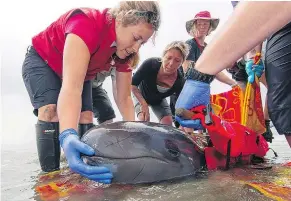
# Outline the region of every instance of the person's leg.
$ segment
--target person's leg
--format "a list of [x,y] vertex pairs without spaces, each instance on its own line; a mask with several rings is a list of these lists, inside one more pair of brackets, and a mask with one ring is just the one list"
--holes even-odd
[[60,161],[60,146],[58,137],[59,135],[59,128],[58,119],[57,115],[56,108],[57,101],[61,86],[61,80],[37,53],[33,47],[29,47],[22,68],[22,74],[24,82],[32,104],[34,108],[34,113],[38,118],[37,124],[35,125],[36,129],[36,138],[38,155],[41,168],[43,171],[48,172],[54,171],[59,169]]
[[[265,120],[269,120],[269,116],[267,104],[267,98],[266,96],[264,111],[264,116]],[[267,91],[268,89],[266,78],[265,73],[263,73],[260,79],[260,82],[266,87]]]
[[291,148],[291,134],[285,134],[285,137],[288,143],[290,148]]
[[168,116],[164,116],[160,121],[161,124],[171,125],[171,127],[173,123],[172,118],[172,116],[170,115],[166,115]]
[[94,127],[93,120],[93,114],[92,95],[92,82],[90,81],[85,81],[83,86],[82,97],[82,106],[81,111],[78,128],[78,134],[80,138],[90,129],[93,127]]
[[155,105],[151,105],[151,107],[154,113],[157,117],[159,119],[159,123],[169,125],[173,126],[171,125],[173,124],[172,117],[172,113],[169,105],[166,99],[163,99],[160,104]]
[[[266,140],[267,141],[271,143],[274,138],[273,139],[273,134],[270,128],[270,119],[268,110],[267,101],[268,98],[266,97],[265,101],[264,112],[264,117],[265,121],[266,131],[263,135],[263,136]],[[266,80],[265,73],[261,76],[260,81],[266,88],[268,90],[267,82]]]
[[291,74],[291,22],[289,24],[277,32],[268,39],[266,50],[265,67],[266,65],[266,82],[268,86],[267,98],[268,100],[267,104],[270,118],[279,134],[284,134],[289,145],[291,147],[291,111],[291,78],[290,80]]
[[98,124],[107,123],[112,123],[114,118],[116,117],[113,107],[107,93],[103,88],[101,84],[100,86],[92,88],[93,107],[94,116],[97,120]]

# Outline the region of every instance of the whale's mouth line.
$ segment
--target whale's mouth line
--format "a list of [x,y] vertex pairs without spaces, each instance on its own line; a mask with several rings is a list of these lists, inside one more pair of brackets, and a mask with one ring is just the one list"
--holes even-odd
[[94,158],[106,159],[113,160],[132,160],[139,159],[148,158],[157,160],[163,162],[167,164],[168,164],[170,163],[166,160],[165,159],[151,156],[142,156],[130,157],[126,158],[116,157],[98,156],[97,155],[93,156],[88,156],[84,155],[83,157],[85,157],[89,159],[90,159],[90,161],[94,160]]
[[[116,157],[98,156],[88,156],[84,155],[83,157],[85,157],[87,161],[88,162],[92,165],[99,165],[103,163],[101,162],[109,163],[107,162],[112,163],[109,161],[113,161],[115,160],[116,162],[124,160],[123,161],[129,160],[127,161],[136,160],[153,160],[157,161],[166,165],[170,165],[172,167],[180,168],[181,166],[181,164],[171,160],[167,160],[166,158],[162,158],[150,156],[140,156],[124,158]],[[193,164],[189,158],[188,161],[188,162],[190,166],[193,166]]]

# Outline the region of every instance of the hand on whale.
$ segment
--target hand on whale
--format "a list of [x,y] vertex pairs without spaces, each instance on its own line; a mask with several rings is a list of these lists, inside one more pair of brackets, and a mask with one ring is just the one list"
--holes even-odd
[[195,174],[201,167],[200,163],[202,155],[196,150],[192,140],[185,135],[182,131],[173,127],[156,123],[148,122],[116,122],[109,124],[102,125],[91,128],[80,140],[93,148],[95,152],[95,156],[83,156],[83,161],[87,164],[93,166],[104,166],[109,168],[113,174],[112,183],[134,184],[141,183],[149,183],[180,178]]
[[111,183],[112,175],[112,174],[108,168],[104,167],[91,166],[87,164],[84,163],[81,158],[80,154],[85,154],[89,156],[93,156],[95,153],[94,149],[88,145],[80,141],[76,131],[72,129],[68,129],[64,131],[63,131],[60,136],[60,143],[63,149],[70,168],[72,171],[78,173],[83,176],[89,179],[102,183],[107,183],[105,184]]

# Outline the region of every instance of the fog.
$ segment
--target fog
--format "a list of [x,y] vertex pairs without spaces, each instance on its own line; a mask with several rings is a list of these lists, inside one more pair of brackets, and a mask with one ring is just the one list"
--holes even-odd
[[[1,113],[2,117],[2,145],[8,149],[15,149],[14,145],[28,145],[35,150],[35,145],[34,140],[35,136],[34,131],[34,125],[36,122],[36,118],[32,113],[32,107],[22,79],[22,64],[27,48],[31,43],[31,38],[36,34],[41,31],[53,21],[69,9],[76,7],[91,7],[100,8],[111,7],[117,3],[114,1],[106,1],[86,0],[78,1],[74,0],[68,1],[55,1],[57,0],[45,1],[28,0],[24,1],[5,1],[1,7],[1,17],[2,21],[1,38],[1,93],[2,109]],[[160,56],[165,46],[174,40],[186,40],[190,38],[185,29],[185,22],[193,18],[196,13],[202,10],[207,10],[211,12],[212,16],[220,18],[220,23],[218,29],[223,25],[232,11],[232,7],[230,1],[170,1],[160,1],[162,17],[162,23],[154,44],[150,41],[141,48],[140,52],[141,58],[141,62],[149,57]],[[112,101],[117,117],[115,120],[121,120],[121,116],[118,111],[112,97],[111,86],[111,79],[107,78],[104,85]],[[211,92],[216,93],[229,90],[229,87],[215,80],[211,86]],[[214,31],[207,39],[208,44],[215,35]],[[157,121],[152,112],[151,112],[152,121]]]

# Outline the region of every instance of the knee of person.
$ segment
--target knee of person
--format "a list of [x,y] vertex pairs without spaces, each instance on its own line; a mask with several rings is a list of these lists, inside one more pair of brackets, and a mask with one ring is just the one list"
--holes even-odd
[[92,123],[93,121],[93,112],[91,111],[83,111],[82,113],[81,111],[79,123],[84,124]]
[[57,110],[57,106],[54,104],[48,104],[50,105],[46,105],[38,109],[38,119],[43,121],[50,122],[56,122],[58,121]]
[[172,125],[173,121],[172,120],[172,116],[164,116],[160,121],[161,124]]

